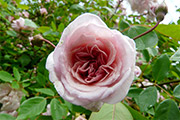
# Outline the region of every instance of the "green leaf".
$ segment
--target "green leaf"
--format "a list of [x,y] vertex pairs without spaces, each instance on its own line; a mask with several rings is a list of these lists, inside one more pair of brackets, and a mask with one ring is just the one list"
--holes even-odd
[[37,29],[42,33],[44,33],[50,30],[51,30],[51,28],[47,26],[42,26]]
[[0,71],[0,79],[6,82],[12,82],[14,79],[11,74],[5,71]]
[[73,13],[80,13],[85,11],[85,8],[82,6],[78,4],[75,4],[70,7],[70,11]]
[[147,120],[147,118],[142,115],[141,114],[141,113],[135,110],[129,106],[125,104],[124,104],[128,109],[132,115],[134,120]]
[[56,26],[54,22],[52,20],[51,24],[51,28],[52,26],[53,31],[56,31]]
[[17,33],[13,30],[6,30],[6,33],[11,36],[14,37],[18,36],[17,35]]
[[121,20],[119,24],[119,29],[122,31],[127,28],[131,26],[130,25],[127,21],[123,20]]
[[17,4],[17,7],[25,10],[28,10],[29,8],[27,5]]
[[54,97],[51,101],[50,105],[51,107],[51,113],[53,120],[58,120],[66,118],[68,110],[67,112],[67,109],[55,98]]
[[148,108],[152,106],[156,103],[157,99],[157,91],[156,87],[149,87],[147,88],[143,91],[141,92],[137,100],[137,103],[140,108],[141,111],[143,112],[148,110]]
[[39,26],[35,25],[37,24],[32,21],[33,20],[27,19],[25,19],[25,24],[23,25],[28,26],[33,28],[37,28]]
[[100,110],[99,112],[93,112],[91,115],[89,120],[133,120],[133,118],[131,114],[127,108],[121,103],[118,103],[113,105],[111,104],[104,104]]
[[180,85],[178,85],[174,88],[173,93],[173,94],[175,97],[180,99]]
[[180,48],[171,56],[170,60],[175,61],[180,61]]
[[31,58],[27,55],[26,54],[22,54],[21,57],[20,56],[18,60],[20,61],[20,62],[22,66],[26,66],[27,65],[31,62]]
[[13,81],[12,84],[12,88],[19,89],[19,83],[18,85],[17,81]]
[[8,114],[2,113],[0,113],[0,120],[15,120],[16,118]]
[[46,78],[43,74],[39,73],[38,74],[36,78],[36,79],[39,84],[39,85],[43,86],[47,85],[46,84],[47,79]]
[[17,81],[20,81],[21,77],[21,76],[17,68],[15,67],[13,67],[13,72],[14,76]]
[[33,97],[29,99],[28,99],[23,102],[18,110],[19,114],[17,118],[18,120],[30,118],[34,116],[38,115],[45,109],[46,103],[46,99],[42,97]]
[[152,71],[153,77],[156,81],[160,81],[164,79],[167,75],[168,72],[170,68],[170,64],[169,57],[165,54],[164,54],[160,56],[152,67]]
[[64,24],[62,22],[60,25],[59,23],[58,30],[60,33],[63,32],[64,28]]
[[54,96],[54,92],[49,88],[36,88],[35,90],[36,92],[40,92],[47,95]]
[[171,25],[173,24],[169,25],[159,24],[161,25],[157,25],[159,26],[155,29],[162,34],[164,34],[166,36],[172,37],[174,39],[179,40],[180,39],[180,35],[178,31],[180,31],[180,25]]
[[166,99],[168,100],[165,100],[158,105],[156,110],[155,113],[154,120],[180,120],[180,113],[178,107],[174,101],[170,99]]
[[[158,42],[158,38],[155,32],[153,31],[135,40],[136,44],[137,50],[143,50],[149,47],[154,47]],[[141,34],[142,33],[143,33],[149,30],[150,29],[142,26],[133,26],[131,27],[126,31],[123,33],[131,38],[133,38]]]
[[127,97],[128,96],[134,98],[138,98],[139,94],[141,93],[143,89],[134,87],[131,87],[129,90]]

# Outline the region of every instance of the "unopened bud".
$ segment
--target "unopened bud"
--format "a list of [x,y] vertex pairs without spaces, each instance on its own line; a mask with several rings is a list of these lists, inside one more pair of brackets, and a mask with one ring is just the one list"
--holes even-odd
[[42,39],[45,39],[39,34],[37,35],[35,35],[31,41],[32,45],[34,45],[40,47],[41,47],[43,42]]
[[162,3],[158,6],[157,7],[155,11],[156,17],[156,18],[158,21],[162,21],[163,20],[165,15],[168,13],[168,9],[166,4],[165,3],[164,1],[163,3]]

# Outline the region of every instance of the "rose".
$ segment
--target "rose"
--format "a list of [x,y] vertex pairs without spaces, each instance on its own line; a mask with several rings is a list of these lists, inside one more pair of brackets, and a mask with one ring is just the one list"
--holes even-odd
[[17,109],[19,108],[21,99],[23,95],[24,95],[22,91],[14,89],[9,85],[11,84],[5,83],[1,83],[0,86],[0,102],[2,105],[1,110],[0,108],[0,113],[6,113],[10,114],[14,116],[17,116],[16,108]]
[[45,14],[46,16],[48,13],[46,9],[47,8],[41,8],[40,11],[41,15]]
[[95,111],[99,110],[103,103],[108,103],[112,104],[116,103],[120,101],[125,97],[132,82],[134,78],[135,58],[135,44],[133,40],[122,34],[116,30],[112,30],[108,28],[104,22],[97,16],[89,13],[87,13],[82,15],[77,18],[65,28],[61,37],[60,41],[53,52],[49,55],[47,59],[46,66],[50,73],[49,78],[54,85],[58,93],[66,100],[74,104],[82,106],[90,110]]
[[25,23],[25,19],[21,17],[19,19],[15,20],[13,20],[13,23],[11,25],[14,30],[20,32],[18,31],[25,30],[31,30],[29,31],[34,30],[34,28],[29,26],[26,26]]

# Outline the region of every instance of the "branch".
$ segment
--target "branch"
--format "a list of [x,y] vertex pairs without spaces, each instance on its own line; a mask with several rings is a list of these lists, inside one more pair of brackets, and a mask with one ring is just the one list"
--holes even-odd
[[119,0],[114,12],[109,19],[110,21],[115,14],[116,14],[117,10],[119,7],[121,3],[122,1],[123,3],[123,0]]
[[161,21],[158,21],[154,27],[147,31],[133,38],[135,40],[147,34],[153,30],[158,26]]

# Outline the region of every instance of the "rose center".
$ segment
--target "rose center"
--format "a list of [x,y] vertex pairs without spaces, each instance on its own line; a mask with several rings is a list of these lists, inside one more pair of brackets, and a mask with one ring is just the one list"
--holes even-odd
[[94,45],[90,47],[87,46],[77,50],[74,51],[77,51],[73,54],[73,58],[75,58],[74,63],[73,61],[73,65],[72,69],[75,76],[76,75],[79,77],[75,77],[81,82],[87,84],[91,84],[100,81],[104,80],[109,74],[113,70],[112,67],[106,65],[108,59],[108,55],[96,45]]

